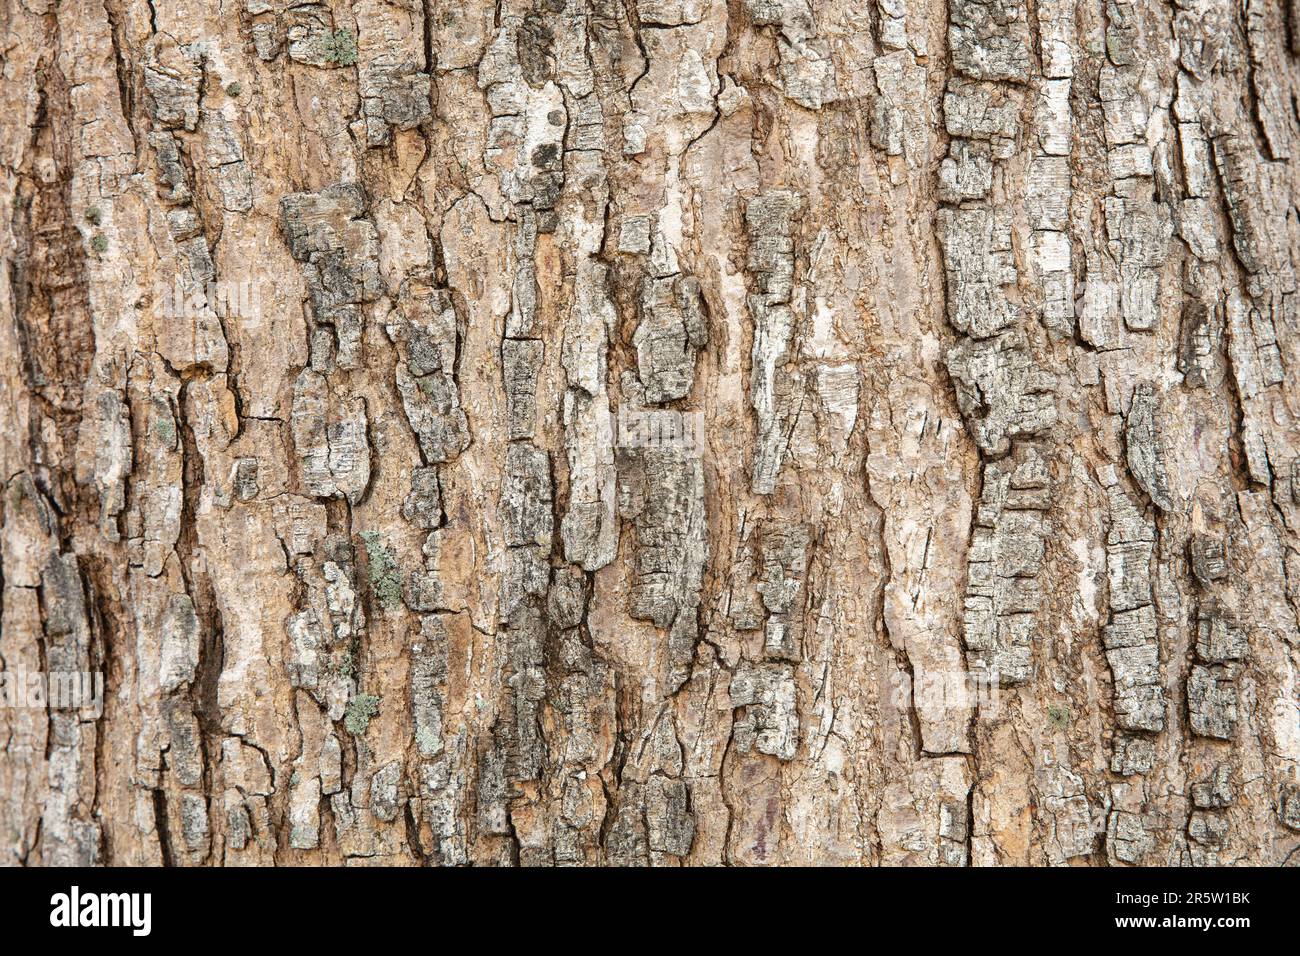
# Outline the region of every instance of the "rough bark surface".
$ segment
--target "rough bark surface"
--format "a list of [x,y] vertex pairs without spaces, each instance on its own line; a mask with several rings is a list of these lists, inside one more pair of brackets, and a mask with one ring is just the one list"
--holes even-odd
[[103,674],[102,702],[90,709],[10,702],[0,710],[0,862],[11,864],[1271,864],[1300,861],[1300,370],[1296,267],[1300,244],[1300,7],[1281,0],[500,0],[3,0],[0,4],[0,482],[0,663],[11,690],[24,675]]

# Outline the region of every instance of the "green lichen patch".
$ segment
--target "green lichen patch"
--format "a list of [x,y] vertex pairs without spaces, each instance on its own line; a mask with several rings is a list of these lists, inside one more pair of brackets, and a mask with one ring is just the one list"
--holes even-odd
[[109,244],[108,238],[104,234],[100,233],[94,236],[91,240],[91,247],[94,252],[102,254],[108,250]]
[[242,84],[236,81],[228,84],[225,88],[226,94],[232,97],[239,97],[242,92]]
[[356,40],[353,34],[347,30],[336,30],[326,36],[324,42],[324,53],[327,60],[342,66],[350,66],[356,62],[357,54]]
[[346,708],[344,720],[346,730],[355,736],[363,735],[368,728],[369,722],[378,712],[380,697],[370,694],[358,694],[350,700]]
[[175,442],[176,434],[176,430],[174,422],[169,418],[159,417],[155,422],[154,427],[155,435],[165,444],[170,445]]
[[365,544],[369,569],[369,580],[378,602],[383,609],[391,609],[400,605],[402,601],[401,577],[395,553],[391,548],[383,544],[380,534],[374,531],[363,532],[361,536]]
[[349,680],[356,675],[356,666],[354,652],[350,648],[334,657],[330,658],[327,664],[327,671],[330,676],[337,677],[344,680]]
[[87,208],[85,212],[85,219],[92,224],[97,226],[102,223],[102,211],[97,207],[92,206]]
[[1070,718],[1070,712],[1068,707],[1061,705],[1049,705],[1047,712],[1049,722],[1055,729],[1064,729],[1069,726]]

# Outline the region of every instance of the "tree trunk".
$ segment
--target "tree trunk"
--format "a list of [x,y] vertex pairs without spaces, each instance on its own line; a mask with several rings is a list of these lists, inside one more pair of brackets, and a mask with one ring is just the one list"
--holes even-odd
[[542,2],[9,0],[3,6],[0,347],[3,586],[0,862],[36,864],[1271,864],[1300,858],[1300,440],[1295,261],[1300,252],[1300,7],[1277,0],[950,0],[546,0]]

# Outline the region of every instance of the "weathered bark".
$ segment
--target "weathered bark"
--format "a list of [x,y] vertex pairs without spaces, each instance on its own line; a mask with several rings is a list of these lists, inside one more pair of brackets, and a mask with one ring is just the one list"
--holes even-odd
[[1276,863],[1300,858],[1300,440],[1295,260],[1300,251],[1300,9],[1261,0],[950,0],[551,0],[547,2],[7,0],[3,5],[0,348],[3,597],[0,657],[10,692],[27,675],[104,674],[103,706],[77,710],[26,699],[0,709],[0,862],[36,864],[953,864]]

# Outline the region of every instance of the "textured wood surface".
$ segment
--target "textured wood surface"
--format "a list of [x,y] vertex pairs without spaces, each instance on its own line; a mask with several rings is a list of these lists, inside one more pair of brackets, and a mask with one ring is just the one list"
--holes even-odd
[[[921,864],[1276,864],[1300,859],[1300,405],[1296,262],[1300,249],[1300,10],[1293,1],[917,0],[329,0],[0,0],[0,556],[1,560],[0,862],[12,864]],[[102,677],[89,707],[55,706],[58,675]]]

